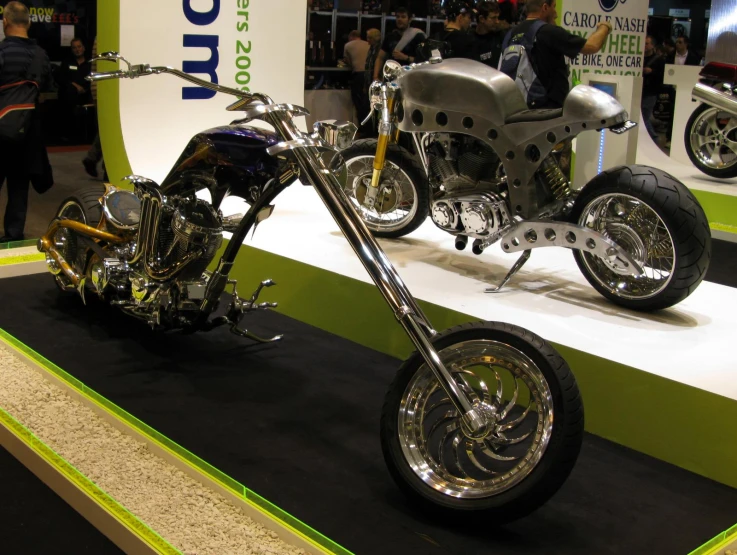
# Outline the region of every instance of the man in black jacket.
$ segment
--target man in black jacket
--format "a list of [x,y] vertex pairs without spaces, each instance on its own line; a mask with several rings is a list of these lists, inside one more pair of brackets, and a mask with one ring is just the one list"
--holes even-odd
[[502,50],[502,44],[506,33],[509,29],[509,24],[505,22],[500,21],[500,9],[499,4],[495,1],[485,1],[479,3],[476,8],[477,18],[477,23],[474,35],[476,42],[477,60],[497,70]]
[[689,47],[690,43],[689,38],[685,36],[681,36],[676,39],[675,44],[675,50],[669,57],[666,63],[678,65],[689,65],[698,66],[701,62],[701,58],[697,53],[690,51]]
[[658,99],[658,96],[663,85],[664,73],[664,59],[657,53],[654,36],[648,35],[645,42],[643,80],[643,92],[641,106],[643,122],[648,132],[653,140],[657,140],[657,135],[651,122],[651,118]]
[[[22,240],[24,236],[24,231],[28,201],[29,183],[32,179],[40,181],[51,179],[51,170],[41,136],[40,121],[36,106],[29,131],[23,141],[0,145],[0,186],[7,179],[8,199],[4,221],[4,236],[0,237],[0,243]],[[22,81],[29,80],[38,83],[40,90],[48,90],[51,78],[51,69],[48,56],[34,41],[28,38],[28,30],[30,26],[30,15],[27,7],[20,2],[12,1],[6,5],[3,14],[3,25],[6,38],[0,45],[0,87]]]
[[471,2],[463,0],[447,0],[444,5],[446,15],[445,26],[443,33],[439,34],[437,39],[447,43],[450,46],[449,51],[444,54],[443,58],[463,58],[476,59],[476,44],[474,38],[468,31],[472,21],[473,8]]

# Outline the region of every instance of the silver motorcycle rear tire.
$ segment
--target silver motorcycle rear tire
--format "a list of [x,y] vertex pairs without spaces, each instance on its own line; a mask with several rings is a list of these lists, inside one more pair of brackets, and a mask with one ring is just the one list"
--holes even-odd
[[471,439],[462,431],[456,411],[423,359],[416,352],[401,366],[386,396],[381,419],[381,441],[385,462],[395,482],[418,509],[445,519],[478,517],[488,526],[521,518],[544,504],[562,485],[570,474],[581,448],[584,425],[583,405],[574,376],[561,356],[541,338],[524,329],[504,323],[478,322],[451,328],[432,340],[441,358],[478,408],[493,416],[493,430],[485,438]]
[[701,171],[710,176],[722,179],[737,177],[737,116],[702,103],[692,114],[686,126],[684,141],[687,153],[693,164]]
[[680,302],[690,295],[705,277],[711,257],[711,236],[708,221],[701,206],[693,195],[683,184],[663,171],[645,166],[621,166],[602,173],[587,184],[576,199],[571,215],[571,221],[602,233],[627,251],[645,270],[645,275],[638,277],[626,275],[602,258],[587,252],[574,251],[574,256],[581,272],[596,290],[614,303],[633,310],[650,311],[667,308]]

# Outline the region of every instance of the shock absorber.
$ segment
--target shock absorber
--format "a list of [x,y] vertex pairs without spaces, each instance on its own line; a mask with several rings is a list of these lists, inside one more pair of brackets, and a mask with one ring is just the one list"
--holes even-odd
[[565,199],[571,195],[571,190],[568,180],[552,154],[544,159],[539,170],[543,180],[557,200]]

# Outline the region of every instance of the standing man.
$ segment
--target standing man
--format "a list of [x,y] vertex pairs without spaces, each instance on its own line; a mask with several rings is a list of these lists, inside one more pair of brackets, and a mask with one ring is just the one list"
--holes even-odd
[[643,122],[648,132],[653,140],[657,142],[657,135],[651,122],[652,115],[661,89],[663,84],[665,62],[656,50],[655,41],[653,35],[648,35],[645,42],[643,78],[643,92],[641,106]]
[[502,44],[509,25],[500,21],[500,9],[499,4],[495,1],[485,1],[479,3],[476,8],[477,16],[477,23],[474,35],[476,42],[476,50],[479,61],[497,70],[502,50]]
[[87,58],[84,44],[80,38],[74,38],[71,42],[72,57],[66,61],[62,63],[61,68],[63,82],[67,87],[70,93],[70,97],[75,99],[75,104],[87,104],[91,99],[91,83],[86,80],[92,71],[91,61]]
[[699,55],[689,50],[689,46],[690,42],[688,37],[684,36],[676,38],[675,45],[675,49],[668,59],[667,63],[678,65],[692,65],[697,66],[701,64],[701,59]]
[[[510,30],[505,39],[505,44],[518,44],[524,40],[534,44],[530,57],[537,76],[545,90],[545,98],[536,102],[533,107],[537,109],[548,108],[561,108],[570,90],[569,79],[569,69],[565,57],[572,59],[581,54],[595,54],[601,50],[612,28],[611,24],[603,21],[598,24],[594,33],[587,39],[575,35],[556,25],[556,0],[526,0],[527,18],[524,22]],[[541,21],[542,25],[535,23]]]
[[[28,38],[28,31],[30,27],[30,16],[28,8],[20,2],[12,1],[5,6],[3,14],[3,27],[6,38],[0,44],[0,88],[26,81],[30,81],[36,84],[36,107],[32,111],[31,121],[23,139],[0,144],[0,187],[6,180],[8,191],[8,201],[4,218],[4,234],[0,239],[1,243],[23,240],[28,201],[29,184],[32,179],[36,188],[41,180],[51,180],[51,170],[45,148],[42,141],[40,120],[38,106],[38,90],[48,90],[50,85],[51,69],[48,57],[43,49],[36,45],[35,41]],[[0,105],[0,111],[8,106]]]
[[425,40],[426,36],[421,30],[411,27],[411,16],[408,8],[400,7],[395,11],[396,19],[396,29],[390,33],[385,37],[375,63],[373,71],[373,80],[379,80],[384,65],[387,59],[392,59],[403,64],[408,64],[414,62],[414,56],[418,46]]
[[471,2],[463,0],[446,0],[444,7],[446,15],[444,32],[440,35],[439,39],[447,43],[450,47],[450,51],[443,55],[444,58],[465,58],[476,59],[475,41],[472,35],[468,33],[472,20],[473,8]]
[[368,42],[361,39],[360,31],[354,30],[349,33],[349,39],[344,48],[344,61],[352,68],[351,91],[351,95],[359,123],[364,120],[368,112],[368,100],[364,91],[365,83],[365,72],[366,62],[370,47]]

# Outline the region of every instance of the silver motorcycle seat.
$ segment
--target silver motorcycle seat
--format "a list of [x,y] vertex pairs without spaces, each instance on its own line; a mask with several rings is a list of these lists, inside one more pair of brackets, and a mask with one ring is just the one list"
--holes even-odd
[[506,119],[505,124],[521,123],[525,123],[541,121],[547,121],[562,117],[563,113],[563,108],[553,108],[551,109],[529,109],[513,114]]

